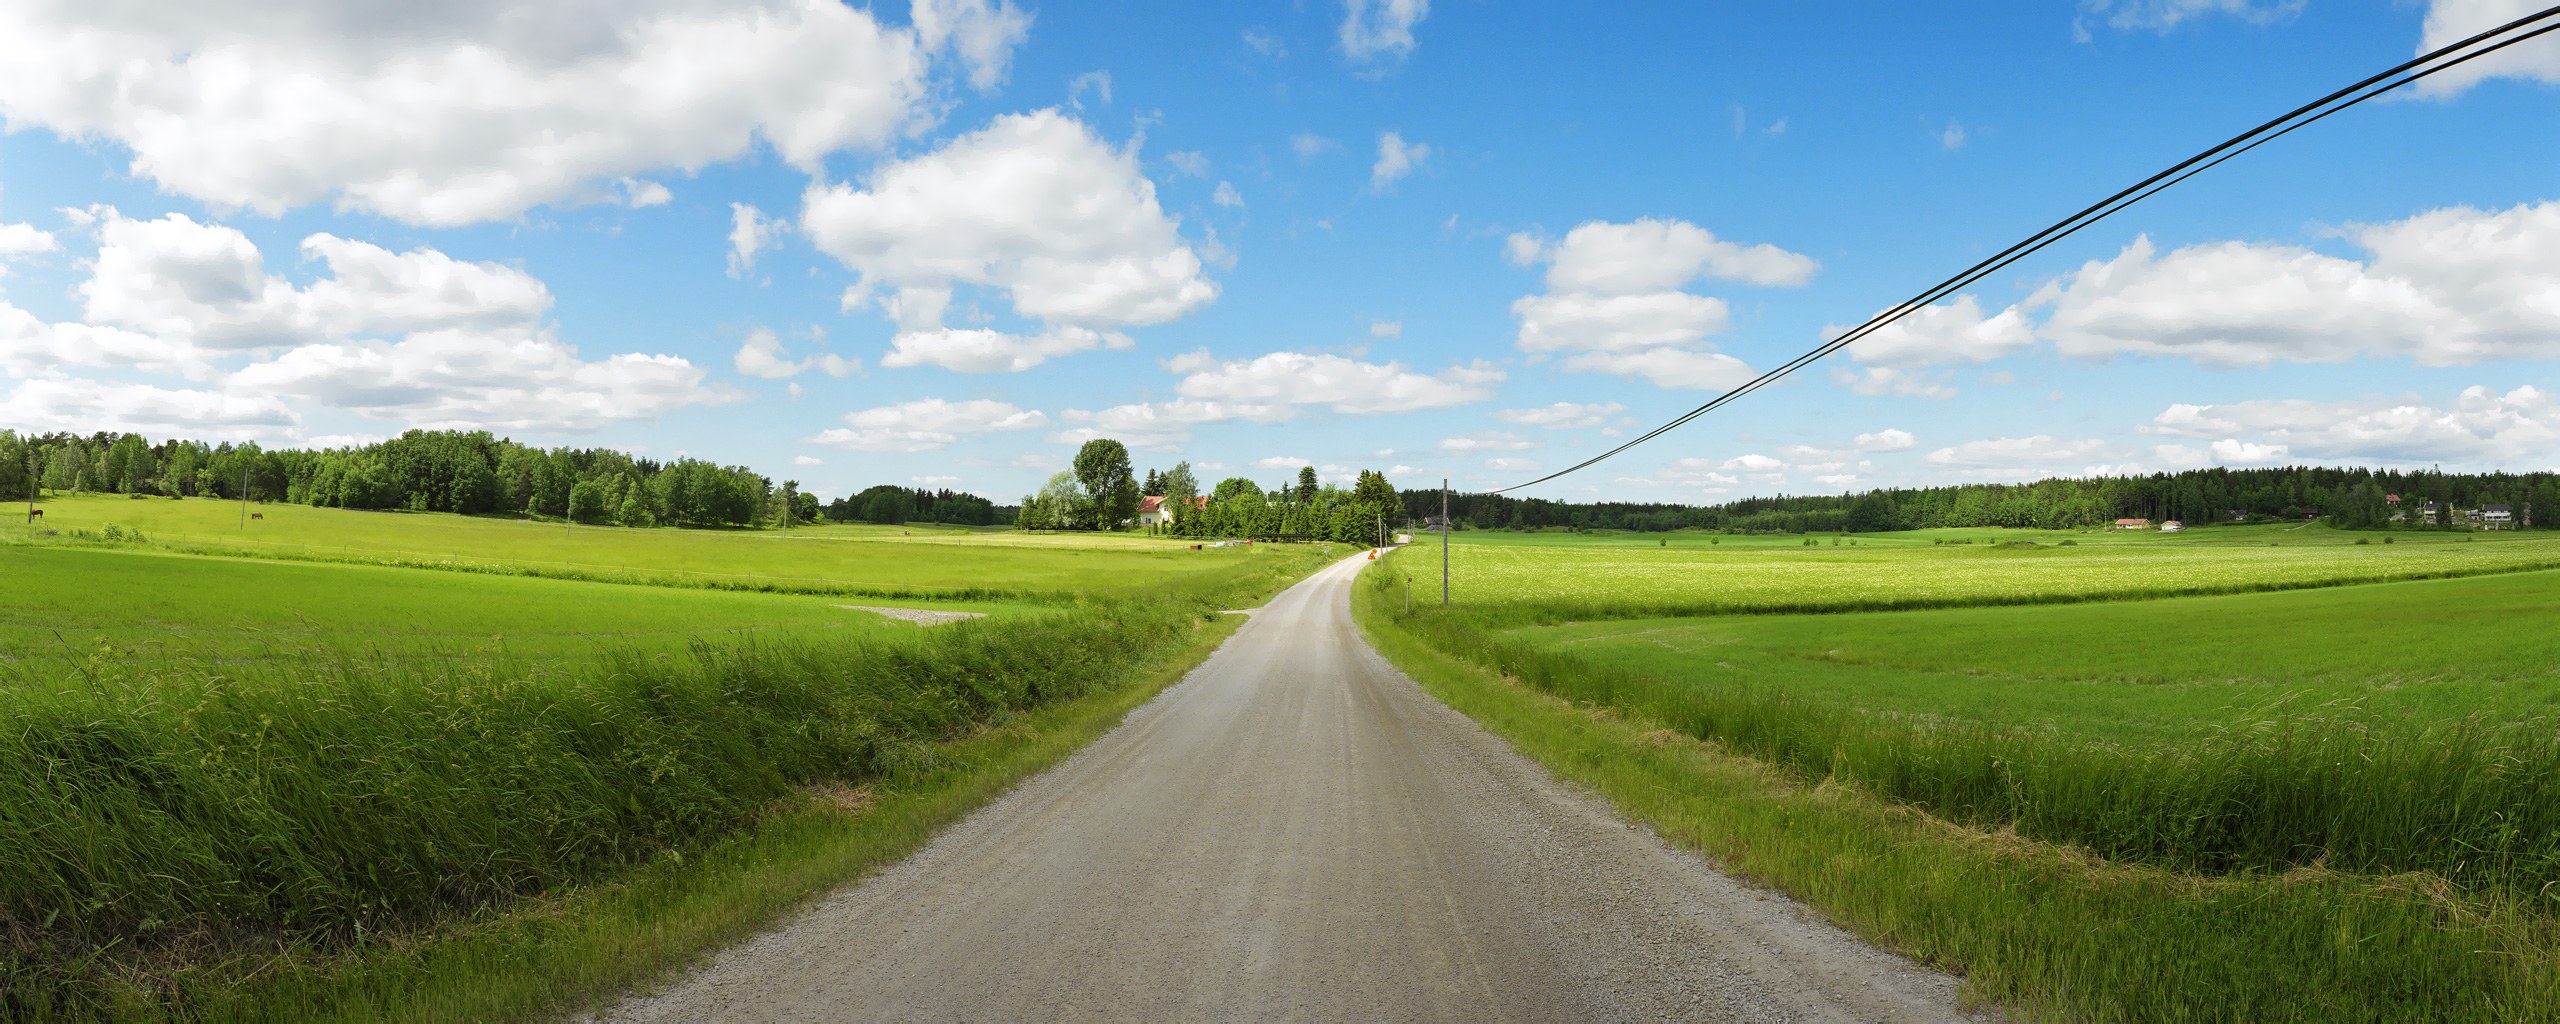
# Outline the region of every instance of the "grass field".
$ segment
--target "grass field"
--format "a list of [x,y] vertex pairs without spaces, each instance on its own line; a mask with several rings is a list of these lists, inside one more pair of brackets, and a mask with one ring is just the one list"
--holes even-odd
[[[822,525],[787,530],[681,530],[575,526],[515,519],[346,510],[283,504],[251,505],[261,519],[242,524],[240,505],[201,499],[133,498],[115,495],[65,495],[46,500],[39,529],[98,532],[110,524],[139,531],[156,547],[186,551],[482,569],[531,575],[938,600],[1066,600],[1108,592],[1133,593],[1195,577],[1214,578],[1251,552],[1242,548],[1191,550],[1189,543],[1132,535],[1034,534],[943,526]],[[0,543],[35,532],[16,520],[0,514]]]
[[11,599],[0,607],[0,663],[46,663],[66,651],[88,656],[102,643],[118,649],[229,662],[272,659],[312,648],[431,659],[492,659],[548,664],[595,661],[607,648],[679,654],[695,642],[752,638],[893,640],[918,634],[916,625],[844,608],[842,598],[615,585],[354,565],[182,556],[101,548],[0,547],[0,578],[9,581]]
[[[1434,692],[1508,716],[1508,735],[1529,750],[1569,734],[1558,770],[1582,774],[1625,804],[1685,820],[1743,814],[1758,830],[1692,834],[1702,849],[1763,864],[1768,878],[1878,936],[1971,972],[2001,1001],[2074,1019],[2528,1019],[2560,1011],[2546,985],[2560,974],[2560,573],[2542,569],[2560,546],[2536,536],[2354,535],[2322,528],[2255,527],[2181,535],[2081,535],[2073,546],[2006,546],[1951,532],[1805,547],[1800,538],[1661,538],[1462,534],[1451,558],[1459,606],[1402,611],[1401,581],[1439,568],[1432,544],[1397,552],[1362,594],[1363,619],[1416,675],[1441,674]],[[1637,749],[1585,727],[1581,708],[1630,723]],[[2040,895],[2059,865],[2081,864],[2078,895]],[[2145,955],[2085,944],[2090,933],[2143,935]],[[1949,889],[1958,876],[2011,889],[2005,896]],[[1757,777],[1762,797],[1685,788],[1735,785]],[[1827,826],[1897,835],[1891,850]],[[2234,962],[2234,933],[2269,944]],[[2000,922],[1989,907],[2056,918]],[[1541,698],[1524,702],[1502,693],[1504,679]],[[2233,907],[2268,916],[2240,928]]]
[[[916,810],[946,821],[1029,763],[1000,759],[954,776],[936,766],[987,732],[1040,727],[1058,707],[1113,707],[1203,653],[1197,640],[1222,607],[1252,602],[1332,557],[1326,545],[1202,551],[1141,538],[1025,538],[848,528],[778,534],[583,530],[661,568],[741,557],[775,569],[818,559],[964,583],[975,600],[930,602],[991,615],[928,629],[841,607],[844,597],[736,592],[634,573],[623,584],[536,578],[398,554],[441,544],[479,559],[523,551],[533,525],[499,520],[268,507],[267,520],[310,546],[240,558],[190,553],[157,530],[213,503],[79,499],[49,504],[52,537],[0,536],[0,722],[0,964],[0,1018],[192,1016],[320,998],[350,1017],[437,1015],[410,1002],[491,988],[522,1013],[572,998],[636,967],[574,957],[541,976],[584,980],[561,993],[512,985],[521,962],[437,967],[432,996],[413,975],[451,936],[507,933],[517,959],[565,956],[545,935],[619,935],[593,955],[659,964],[694,947],[613,932],[630,908],[516,928],[513,914],[561,914],[561,897],[674,866],[779,820],[809,821],[802,809],[916,779],[954,787]],[[913,814],[902,812],[856,844],[873,853],[916,840]],[[708,944],[754,922],[732,913],[716,927],[649,927]],[[802,841],[792,855],[851,871],[845,852]],[[1062,739],[999,746],[1057,757]],[[108,521],[147,540],[98,541]],[[1102,724],[1076,717],[1069,734],[1088,736]],[[472,997],[452,1017],[497,1004]]]

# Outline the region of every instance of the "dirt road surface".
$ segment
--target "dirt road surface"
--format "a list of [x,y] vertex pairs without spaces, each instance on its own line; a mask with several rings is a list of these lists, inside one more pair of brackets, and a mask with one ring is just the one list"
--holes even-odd
[[1780,896],[1738,884],[1564,785],[1399,674],[1360,638],[1347,609],[1358,557],[1326,569],[1274,599],[1202,666],[1097,742],[965,820],[916,855],[735,948],[660,993],[612,1007],[605,1017],[632,1020],[1212,1020],[1219,1019],[1919,1021],[1956,1019],[1955,980],[1867,946]]

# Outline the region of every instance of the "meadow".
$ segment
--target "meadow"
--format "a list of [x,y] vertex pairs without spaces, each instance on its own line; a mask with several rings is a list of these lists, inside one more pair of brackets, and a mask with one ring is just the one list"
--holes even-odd
[[1214,579],[1247,554],[1241,549],[1190,550],[1190,543],[1126,534],[1035,534],[922,524],[905,527],[829,524],[782,530],[693,530],[574,526],[515,518],[353,510],[261,503],[247,509],[261,518],[244,521],[240,504],[212,500],[72,494],[46,499],[43,519],[33,527],[0,515],[0,542],[42,535],[40,531],[101,533],[109,524],[137,532],[163,550],[318,561],[333,560],[568,579],[927,600],[1068,602],[1103,592],[1135,592],[1193,577]]
[[[1372,635],[1429,687],[1589,783],[1700,847],[1893,943],[1969,972],[1984,997],[2073,1019],[2516,1019],[2558,1011],[2548,985],[2560,970],[2560,573],[2544,568],[2560,546],[2532,535],[2374,534],[2257,526],[2174,535],[2025,536],[1975,531],[1831,538],[1661,538],[1460,534],[1450,557],[1458,606],[1402,608],[1404,580],[1439,568],[1432,543],[1398,552],[1358,600]],[[2096,932],[2145,936],[2142,956],[2084,941]],[[1996,895],[1947,886],[1957,875],[2008,890]],[[2234,935],[2259,943],[2235,964]],[[2078,891],[2049,892],[2059,870]]]
[[[735,910],[709,914],[718,927],[667,921],[655,904],[563,920],[561,907],[653,874],[686,873],[687,856],[757,846],[766,828],[834,830],[835,840],[785,845],[835,873],[789,868],[799,892],[817,891],[1068,749],[1141,688],[1164,685],[1217,634],[1218,609],[1255,601],[1338,553],[1327,545],[1198,552],[1145,539],[907,542],[894,531],[795,531],[790,539],[680,531],[612,531],[671,565],[706,557],[681,546],[767,544],[765,557],[842,549],[889,568],[959,578],[1074,577],[1088,555],[1114,585],[1015,601],[931,602],[991,614],[930,629],[840,607],[842,598],[428,569],[366,554],[450,536],[478,558],[523,544],[520,522],[263,507],[268,522],[306,535],[320,561],[194,555],[113,500],[52,502],[54,536],[0,536],[0,577],[12,596],[0,626],[0,865],[0,1018],[269,1016],[326,990],[348,1016],[404,1015],[438,951],[498,929],[514,936],[505,959],[443,970],[440,992],[510,991],[513,1002],[468,1001],[466,1016],[534,1013],[691,953],[666,933],[716,943],[758,920]],[[908,808],[876,834],[813,824],[884,802]],[[564,958],[551,943],[567,932],[609,936],[615,950]],[[115,511],[122,541],[82,524],[81,510]],[[517,986],[528,959],[546,964],[533,976],[574,979],[569,988]],[[794,897],[771,894],[741,904],[779,912]],[[1011,752],[942,767],[958,750]]]

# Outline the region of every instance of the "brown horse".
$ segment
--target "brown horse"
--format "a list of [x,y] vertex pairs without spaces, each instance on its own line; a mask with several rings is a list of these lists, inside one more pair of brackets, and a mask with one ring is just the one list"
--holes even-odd
[[28,517],[30,521],[38,518],[42,518],[45,514],[45,510],[38,508],[31,508],[28,513]]
[[252,520],[263,520],[263,513],[259,512],[252,512],[248,517]]

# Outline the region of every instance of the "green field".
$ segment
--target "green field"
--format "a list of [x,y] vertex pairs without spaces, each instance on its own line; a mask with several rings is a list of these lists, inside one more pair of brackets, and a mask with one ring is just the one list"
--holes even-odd
[[[1105,716],[1205,654],[1222,608],[1252,603],[1339,553],[1325,544],[1203,550],[1135,537],[1032,537],[951,530],[840,527],[758,532],[578,530],[575,542],[634,567],[605,581],[551,578],[498,562],[557,542],[556,523],[265,506],[260,545],[190,541],[178,531],[239,511],[210,502],[79,497],[50,503],[42,529],[0,533],[0,780],[0,958],[0,1017],[272,1017],[277,1006],[329,1005],[354,1018],[405,1005],[431,963],[437,990],[475,1011],[540,1012],[732,937],[796,898],[772,894],[700,927],[657,922],[661,902],[631,899],[556,922],[556,933],[605,937],[593,952],[569,957],[552,946],[558,902],[681,868],[689,853],[757,847],[769,822],[836,835],[727,883],[749,887],[780,871],[813,892],[956,815],[1109,723]],[[697,565],[805,573],[858,570],[935,586],[795,593],[744,592],[671,571]],[[928,628],[841,606],[855,602],[981,611],[985,617]],[[829,800],[857,791],[911,811],[845,833]],[[494,933],[513,935],[499,960],[459,963],[435,958]],[[526,957],[583,989],[523,988]],[[979,749],[1009,753],[945,770],[943,758]]]
[[756,638],[893,640],[918,633],[915,625],[843,607],[844,598],[630,586],[367,566],[184,556],[100,548],[0,547],[0,578],[9,581],[11,599],[0,607],[0,663],[46,662],[66,650],[89,653],[103,643],[119,649],[228,661],[269,659],[315,647],[407,657],[497,659],[558,664],[593,660],[607,648],[677,653],[694,643]]
[[[2262,525],[2177,535],[1947,531],[1832,538],[1461,533],[1450,557],[1457,606],[1403,608],[1403,579],[1437,572],[1442,551],[1431,542],[1396,553],[1362,593],[1361,615],[1400,664],[1519,744],[1694,843],[1893,943],[1970,973],[1985,997],[2069,1018],[2524,1019],[2560,1012],[2550,983],[2560,976],[2560,571],[2560,543],[2535,534],[2367,533]],[[2086,938],[2141,935],[2144,956]],[[1586,716],[1603,714],[1631,730],[1613,741]],[[1501,682],[1561,703],[1521,702]],[[2244,927],[2232,906],[2259,906]]]
[[140,532],[152,544],[165,549],[311,560],[352,560],[566,577],[938,600],[1063,600],[1099,592],[1136,592],[1189,579],[1211,580],[1251,553],[1245,548],[1191,550],[1189,543],[1133,535],[1035,534],[944,526],[892,527],[832,524],[787,530],[692,530],[573,526],[519,519],[335,509],[283,504],[254,504],[247,510],[262,517],[243,525],[241,505],[202,499],[134,498],[115,495],[60,495],[44,502],[45,518],[33,529],[0,515],[0,544],[44,530],[101,532],[109,523]]

